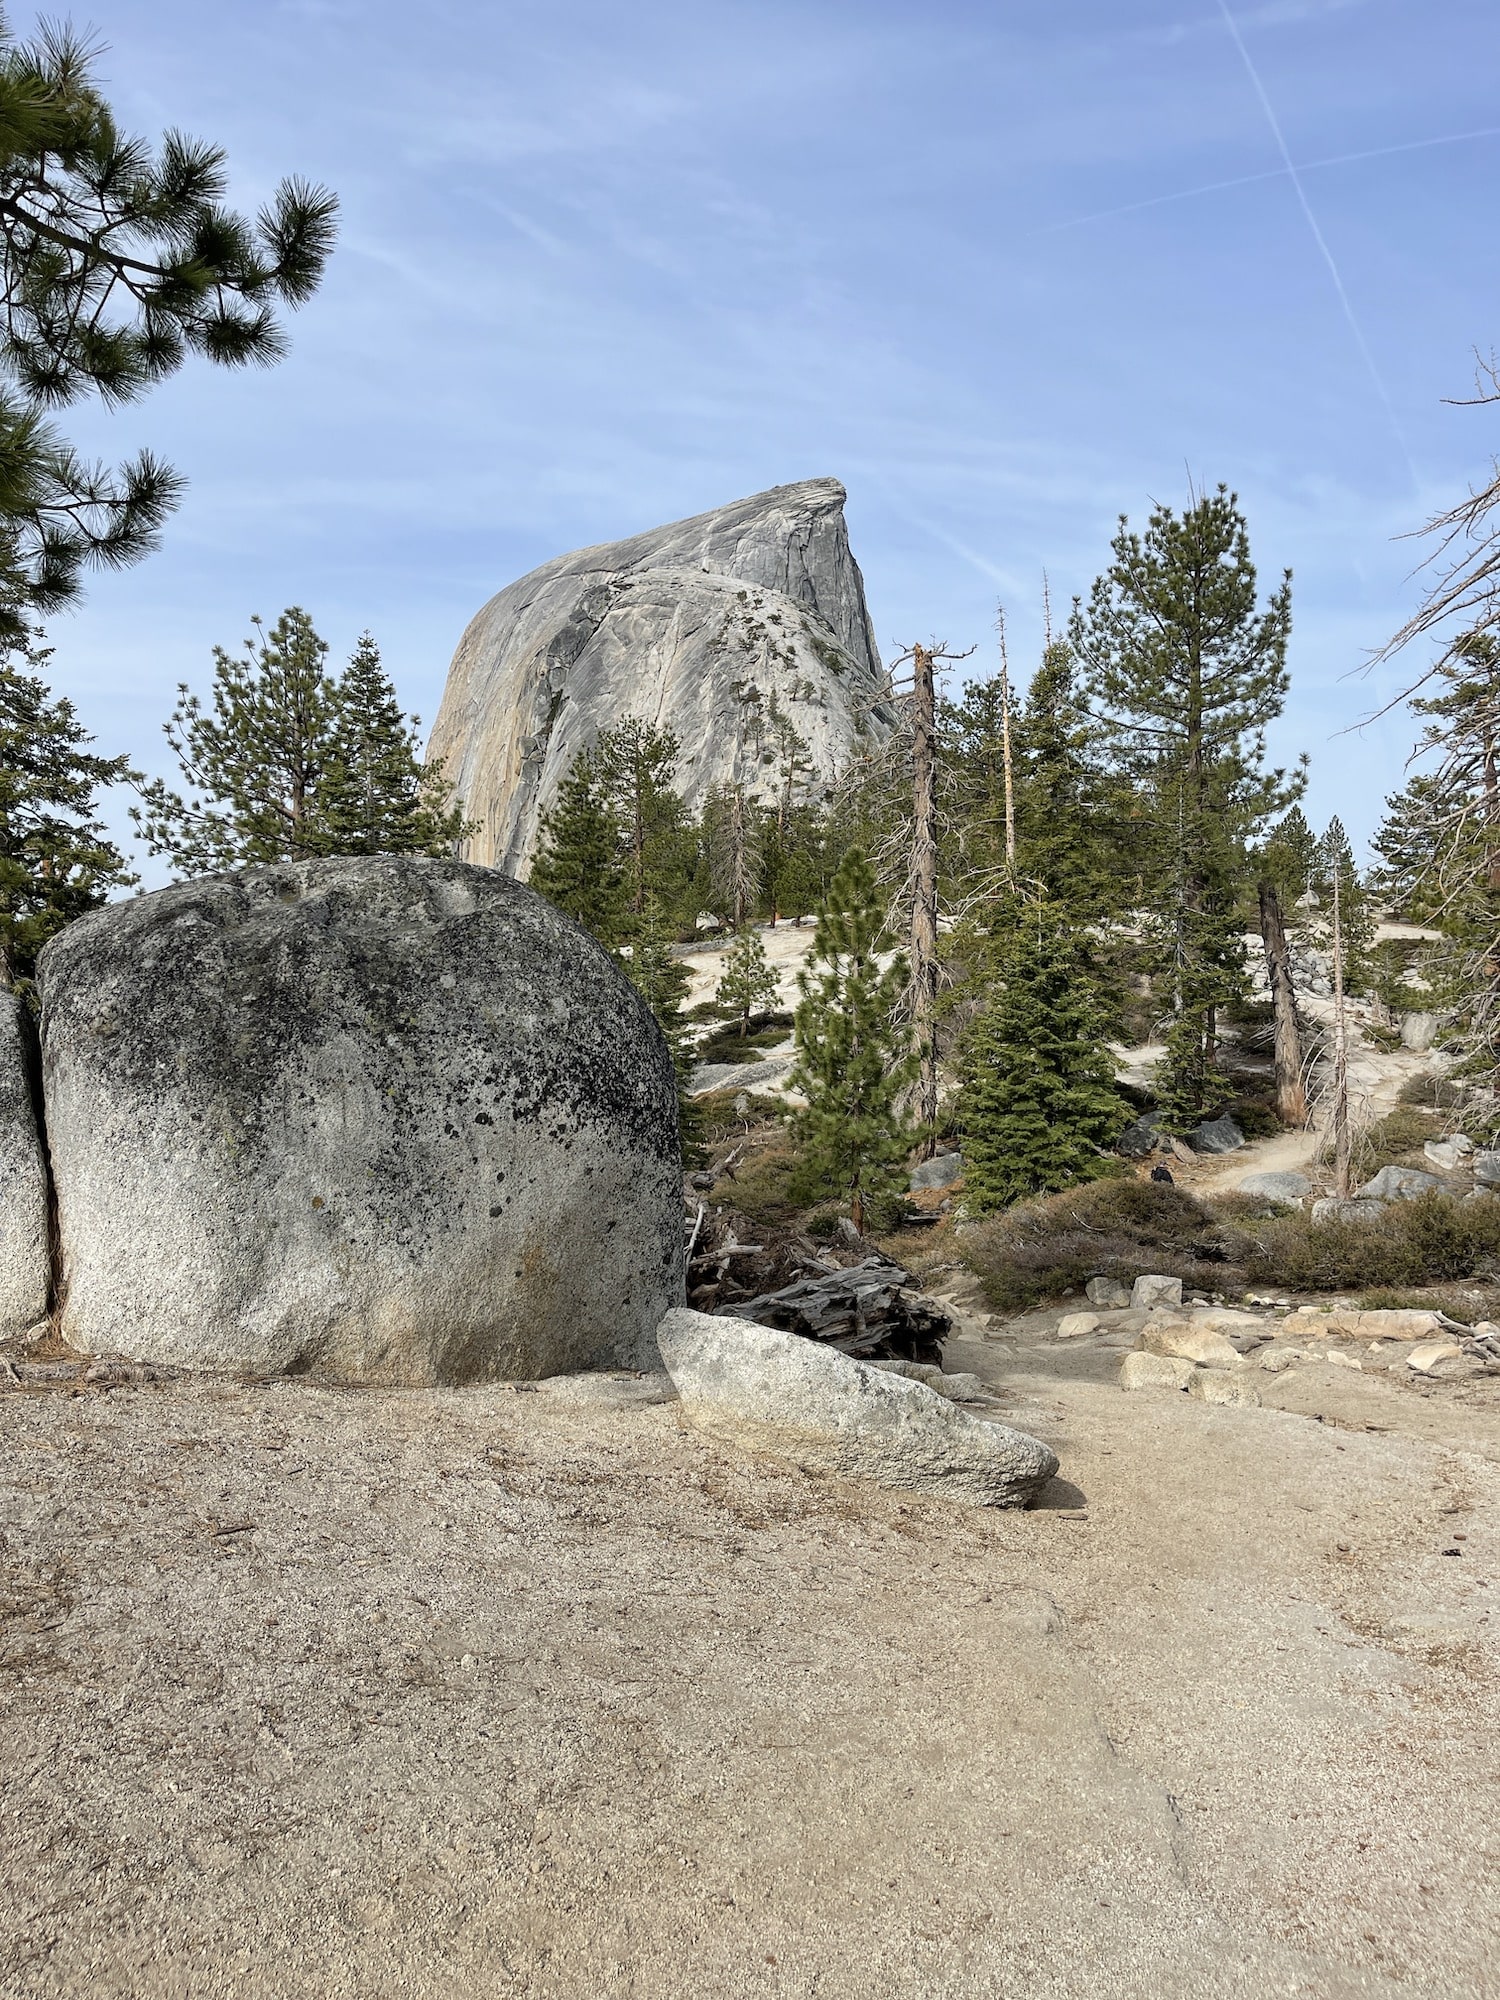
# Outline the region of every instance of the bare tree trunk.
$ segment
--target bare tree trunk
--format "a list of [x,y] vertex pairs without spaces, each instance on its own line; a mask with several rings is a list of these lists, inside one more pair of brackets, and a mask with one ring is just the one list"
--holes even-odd
[[937,991],[938,981],[937,948],[938,888],[934,755],[935,701],[935,671],[932,651],[919,645],[913,647],[913,900],[910,959],[913,1040],[919,1064],[916,1109],[923,1132],[920,1148],[923,1159],[933,1155],[938,1107]]
[[1333,1117],[1335,1148],[1335,1194],[1346,1199],[1351,1191],[1351,1142],[1349,1124],[1347,1046],[1343,974],[1343,959],[1340,896],[1340,870],[1336,865],[1333,873],[1332,942],[1335,1043]]
[[1263,878],[1258,885],[1259,915],[1274,1009],[1274,1058],[1278,1114],[1287,1126],[1302,1127],[1307,1123],[1306,1091],[1302,1076],[1302,1058],[1295,999],[1283,914],[1275,884]]
[[1016,853],[1014,786],[1010,720],[1011,701],[1004,610],[1001,606],[997,620],[999,633],[1003,772],[1005,808],[1005,845],[1007,868],[1014,872]]

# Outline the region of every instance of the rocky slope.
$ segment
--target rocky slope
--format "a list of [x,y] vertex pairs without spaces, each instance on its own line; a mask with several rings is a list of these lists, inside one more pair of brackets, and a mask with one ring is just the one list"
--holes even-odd
[[826,774],[845,762],[858,742],[885,735],[895,718],[880,702],[881,668],[860,572],[848,545],[842,484],[829,477],[787,485],[636,537],[558,557],[500,592],[474,617],[455,654],[428,750],[444,764],[479,831],[467,845],[465,858],[524,876],[544,812],[576,754],[613,723],[632,716],[674,731],[682,745],[678,782],[695,809],[717,783],[734,780],[764,791],[777,782],[771,704],[791,721],[809,746],[813,768]]

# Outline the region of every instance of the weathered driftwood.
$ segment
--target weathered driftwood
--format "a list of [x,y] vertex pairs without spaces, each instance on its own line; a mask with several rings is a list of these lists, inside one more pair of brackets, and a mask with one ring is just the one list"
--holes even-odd
[[768,1294],[716,1306],[717,1314],[742,1318],[828,1344],[855,1358],[891,1358],[942,1364],[942,1343],[951,1326],[948,1313],[933,1300],[916,1291],[913,1275],[878,1255],[850,1268],[825,1270]]

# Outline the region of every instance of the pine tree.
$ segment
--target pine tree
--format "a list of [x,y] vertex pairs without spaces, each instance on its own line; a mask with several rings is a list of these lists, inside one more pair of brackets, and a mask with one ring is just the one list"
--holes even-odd
[[893,1016],[906,984],[906,966],[898,953],[882,971],[876,953],[886,914],[875,874],[863,852],[854,848],[839,865],[818,918],[812,951],[799,980],[800,999],[794,1016],[798,1061],[789,1081],[808,1101],[794,1121],[794,1134],[803,1150],[799,1187],[811,1198],[832,1193],[849,1199],[855,1228],[863,1228],[870,1201],[899,1192],[905,1180],[901,1165],[911,1139],[896,1106],[916,1071],[907,1036]]
[[7,986],[30,977],[42,945],[69,921],[104,904],[110,893],[136,880],[99,822],[97,792],[130,776],[125,758],[101,758],[84,748],[90,741],[68,699],[53,699],[43,678],[24,669],[44,666],[50,655],[35,632],[12,645],[0,664],[0,977]]
[[185,796],[157,779],[141,786],[144,808],[131,811],[150,851],[168,856],[183,875],[192,876],[250,864],[310,858],[330,851],[329,833],[319,809],[319,790],[333,755],[339,715],[336,685],[326,669],[327,647],[304,610],[291,606],[266,634],[256,618],[257,637],[245,641],[242,657],[216,646],[211,714],[185,684],[164,733],[187,781]]
[[374,638],[364,632],[334,691],[335,712],[328,765],[319,784],[318,809],[330,850],[350,854],[416,853],[441,856],[478,827],[453,802],[440,760],[423,765],[418,733],[419,717],[406,718],[384,667]]
[[187,876],[255,864],[335,854],[444,853],[472,827],[452,800],[440,764],[423,768],[413,721],[408,725],[370,635],[363,636],[345,672],[336,679],[326,670],[327,647],[304,610],[291,606],[267,633],[259,626],[238,657],[216,647],[211,710],[184,685],[165,733],[187,782],[183,793],[156,779],[140,785],[143,804],[131,813],[151,851],[165,855]]
[[316,291],[333,244],[336,200],[326,191],[296,180],[284,181],[253,221],[226,208],[223,151],[169,131],[158,150],[121,132],[93,77],[94,50],[70,29],[44,25],[31,42],[17,42],[0,21],[0,243],[7,311],[0,329],[0,637],[24,642],[28,612],[54,610],[77,596],[85,566],[131,563],[153,548],[182,488],[180,478],[148,451],[111,473],[81,458],[46,418],[58,407],[95,395],[110,408],[134,400],[177,370],[191,353],[224,366],[275,363],[287,345],[275,308],[298,307]]
[[1372,892],[1383,899],[1397,918],[1414,923],[1430,922],[1441,914],[1446,897],[1440,879],[1444,860],[1452,844],[1453,824],[1452,804],[1438,772],[1419,772],[1403,788],[1387,797],[1385,815],[1369,843],[1379,859],[1369,882]]
[[1345,989],[1356,994],[1368,989],[1372,975],[1369,955],[1377,925],[1342,821],[1334,816],[1315,848],[1308,883],[1318,905],[1308,922],[1309,935],[1326,947],[1329,942],[1335,876],[1339,887],[1341,947]]
[[964,1056],[960,1110],[965,1160],[965,1202],[976,1213],[989,1212],[1030,1194],[1066,1188],[1110,1170],[1103,1151],[1118,1135],[1128,1117],[1114,1084],[1112,1061],[1103,1039],[1103,1022],[1093,997],[1098,978],[1087,933],[1060,907],[1040,901],[1025,908],[998,961],[992,997],[970,1032]]
[[1294,805],[1274,828],[1259,852],[1257,872],[1257,906],[1272,998],[1274,1022],[1274,1059],[1278,1114],[1286,1126],[1300,1127],[1306,1123],[1308,1106],[1303,1071],[1302,1045],[1288,937],[1289,919],[1295,922],[1299,905],[1307,893],[1315,861],[1315,841],[1301,808]]
[[629,718],[600,735],[593,753],[600,795],[621,829],[622,845],[621,861],[631,911],[637,920],[644,914],[648,896],[655,894],[665,910],[675,917],[689,876],[689,838],[685,806],[674,786],[680,743],[674,734],[638,719]]
[[1162,505],[1153,510],[1144,535],[1135,534],[1123,518],[1113,544],[1113,563],[1094,585],[1087,606],[1075,602],[1068,638],[1082,665],[1092,707],[1108,723],[1117,764],[1142,790],[1155,849],[1146,893],[1162,914],[1156,925],[1161,964],[1171,983],[1176,1016],[1158,1089],[1166,1129],[1183,1130],[1214,1107],[1218,1009],[1243,991],[1240,897],[1249,872],[1247,850],[1271,815],[1293,802],[1304,781],[1264,766],[1264,729],[1283,707],[1289,683],[1286,660],[1291,614],[1290,573],[1261,608],[1245,523],[1234,496],[1222,487],[1177,514]]
[[541,844],[530,871],[529,884],[607,946],[618,945],[627,919],[628,895],[621,858],[622,828],[605,799],[594,753],[586,750],[576,757],[551,806],[542,817]]
[[650,892],[629,944],[621,949],[620,957],[629,978],[650,1007],[666,1041],[672,1059],[677,1086],[680,1140],[684,1164],[697,1164],[702,1158],[702,1115],[688,1088],[697,1055],[681,1007],[691,982],[687,968],[672,953],[670,927],[659,899]]
[[756,931],[747,928],[738,933],[728,951],[715,995],[715,1003],[723,1014],[739,1018],[741,1038],[747,1037],[752,1014],[774,1008],[779,990],[777,977],[771,966],[762,940]]

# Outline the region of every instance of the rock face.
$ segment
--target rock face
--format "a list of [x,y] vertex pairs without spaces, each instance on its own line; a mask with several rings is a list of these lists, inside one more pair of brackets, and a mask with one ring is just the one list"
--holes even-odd
[[1357,1191],[1357,1199],[1365,1201],[1415,1200],[1432,1191],[1441,1190],[1443,1183],[1437,1176],[1419,1170],[1391,1165],[1381,1169],[1373,1178]]
[[1023,1506],[1057,1470],[1057,1459],[1047,1446],[1023,1433],[975,1418],[918,1382],[852,1360],[825,1345],[744,1321],[681,1309],[667,1313],[658,1331],[659,1350],[690,1422],[721,1440],[826,1472],[978,1506]]
[[34,1112],[31,1076],[32,1055],[21,1004],[13,993],[0,991],[0,1339],[22,1332],[44,1319],[48,1304],[47,1178]]
[[182,1365],[413,1384],[544,1376],[607,1363],[654,1365],[656,1321],[683,1296],[677,1115],[671,1058],[648,1010],[606,953],[538,896],[493,872],[443,860],[329,859],[184,883],[81,919],[48,945],[39,968],[47,1118],[59,1201],[65,1300],[61,1327],[76,1346]]
[[467,858],[523,876],[535,848],[539,821],[577,753],[622,718],[642,718],[674,732],[682,743],[677,782],[694,809],[719,782],[735,779],[758,791],[776,785],[779,763],[771,732],[772,700],[808,742],[813,768],[826,775],[845,763],[857,742],[883,739],[896,719],[882,703],[877,645],[843,519],[845,490],[834,478],[779,487],[667,527],[555,559],[500,592],[472,620],[455,654],[430,744],[480,830],[467,845]]
[[1211,1154],[1225,1154],[1242,1148],[1246,1143],[1244,1134],[1233,1118],[1226,1114],[1216,1119],[1200,1123],[1188,1136],[1187,1143],[1196,1152]]

